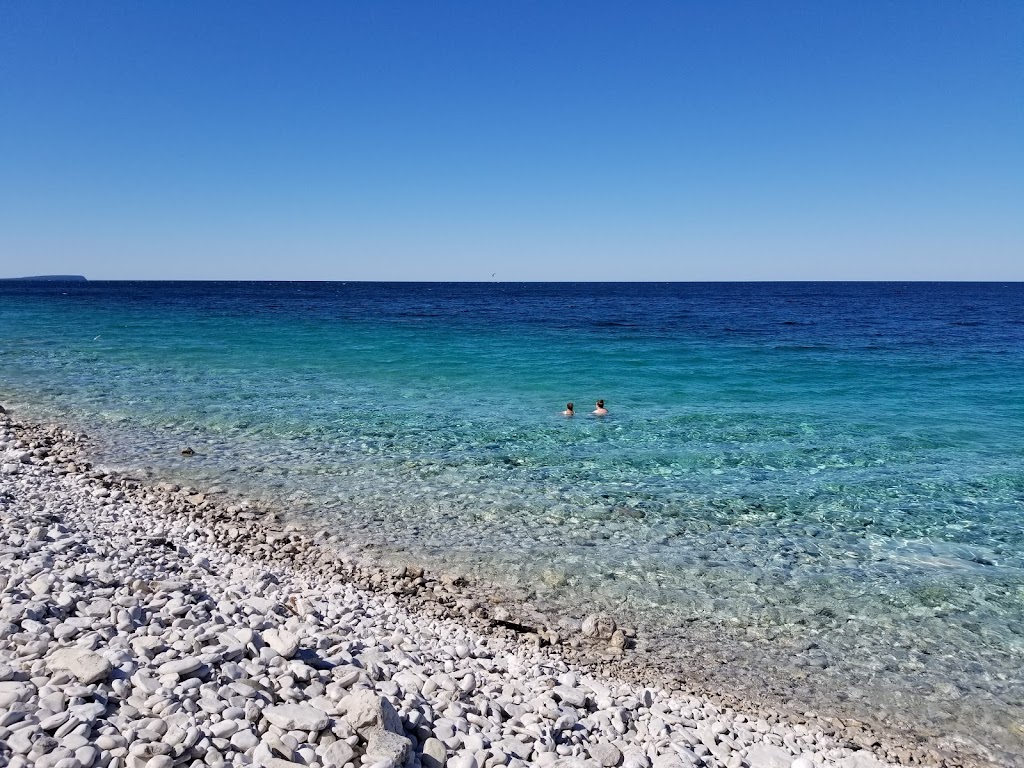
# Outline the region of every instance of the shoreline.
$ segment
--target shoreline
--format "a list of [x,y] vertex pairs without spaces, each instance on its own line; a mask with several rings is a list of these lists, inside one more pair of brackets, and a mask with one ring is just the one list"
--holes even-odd
[[[997,765],[991,757],[973,753],[971,745],[954,743],[918,744],[912,733],[889,733],[846,719],[782,713],[775,707],[746,705],[726,692],[692,691],[693,686],[646,664],[635,647],[631,628],[617,629],[609,617],[591,617],[579,633],[542,624],[544,617],[513,612],[488,602],[495,589],[436,577],[413,565],[389,570],[343,554],[329,539],[307,535],[299,527],[283,523],[280,516],[234,502],[228,494],[162,484],[151,486],[130,477],[108,475],[90,468],[84,439],[59,427],[27,426],[0,418],[7,448],[0,488],[19,487],[24,496],[4,505],[4,527],[22,524],[18,507],[34,494],[48,499],[58,492],[80,496],[75,513],[57,519],[63,525],[85,526],[80,507],[84,503],[115,516],[128,508],[168,527],[160,542],[134,534],[129,546],[173,548],[185,573],[196,570],[192,549],[209,563],[242,561],[238,567],[280,570],[279,583],[319,585],[324,594],[341,587],[360,590],[359,601],[387,601],[376,609],[402,616],[418,628],[438,622],[478,643],[533,660],[534,666],[555,665],[561,677],[575,675],[574,692],[551,700],[557,713],[579,700],[582,676],[594,675],[597,689],[584,690],[575,715],[577,723],[604,711],[603,690],[629,689],[639,712],[662,723],[656,735],[629,729],[629,717],[622,725],[651,764],[669,766],[673,758],[683,764],[761,767],[747,757],[757,745],[789,751],[790,763],[798,761],[805,747],[810,765],[862,768],[879,764],[872,754],[899,764],[958,766]],[[553,736],[543,751],[531,747],[528,757],[542,765],[540,755],[553,754],[553,760],[595,759],[582,742],[572,743],[573,725],[564,744]],[[493,754],[477,761],[479,749],[469,753],[480,765],[513,764],[514,755],[501,764]],[[363,680],[386,697],[394,680]],[[355,751],[366,750],[366,739],[358,733],[349,736]],[[410,740],[409,755],[420,755],[427,739]],[[449,749],[446,759],[470,765],[465,748],[457,756]],[[478,707],[478,719],[496,705],[493,696]],[[763,764],[769,767],[768,754],[783,766],[781,753],[766,750]],[[618,747],[619,759],[611,764],[627,765],[626,750]],[[389,637],[373,636],[375,646],[388,646]],[[109,523],[119,536],[126,536],[123,523]],[[113,690],[108,702],[130,698]],[[397,702],[406,727],[411,714]],[[622,736],[608,718],[609,734]],[[474,668],[464,674],[483,675],[488,671]],[[476,728],[485,727],[467,720],[470,734]],[[470,656],[448,660],[456,666]],[[5,654],[18,652],[16,647],[4,647]],[[516,719],[505,710],[499,718]],[[568,755],[556,750],[570,745]],[[423,722],[422,711],[412,728]],[[326,713],[344,718],[344,711]],[[654,704],[664,705],[655,715]],[[604,749],[606,761],[614,755]]]

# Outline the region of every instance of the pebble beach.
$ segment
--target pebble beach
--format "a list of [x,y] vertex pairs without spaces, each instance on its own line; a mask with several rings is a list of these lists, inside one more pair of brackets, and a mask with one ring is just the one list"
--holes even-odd
[[25,425],[0,415],[0,661],[0,763],[15,768],[158,768],[239,765],[321,768],[379,767],[482,768],[523,765],[745,768],[879,768],[886,765],[995,765],[954,745],[923,745],[849,721],[808,712],[802,717],[751,704],[746,708],[659,682],[634,650],[634,630],[603,614],[588,615],[575,634],[535,625],[474,599],[472,585],[434,577],[413,565],[388,570],[341,555],[329,537],[313,537],[221,492],[116,477],[89,464],[86,438],[58,427]]

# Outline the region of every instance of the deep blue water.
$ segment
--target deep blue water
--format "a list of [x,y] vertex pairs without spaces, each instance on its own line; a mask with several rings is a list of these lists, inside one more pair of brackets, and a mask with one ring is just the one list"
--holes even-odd
[[[582,611],[600,605],[664,631],[663,649],[687,626],[749,641],[751,659],[779,648],[801,674],[800,694],[828,706],[839,682],[852,698],[947,729],[983,729],[987,741],[1011,749],[1024,742],[1024,299],[1024,284],[842,283],[701,284],[55,283],[0,283],[0,399],[28,415],[67,420],[95,433],[106,463],[199,483],[218,483],[282,505],[298,519],[347,531],[353,549],[427,559],[517,587],[539,608]],[[609,417],[589,416],[597,397],[608,401]],[[578,404],[573,420],[559,415],[568,399]],[[191,460],[178,455],[186,443],[199,453]]]

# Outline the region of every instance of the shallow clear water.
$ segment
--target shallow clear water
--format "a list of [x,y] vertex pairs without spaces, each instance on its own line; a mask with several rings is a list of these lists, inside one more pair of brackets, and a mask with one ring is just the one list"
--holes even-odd
[[[355,549],[375,545],[381,554],[408,553],[518,587],[539,607],[583,611],[602,605],[649,626],[650,653],[675,658],[694,637],[730,645],[741,657],[713,676],[725,684],[759,686],[766,674],[808,708],[838,706],[975,738],[1008,754],[1024,749],[1024,309],[1023,284],[616,284],[0,283],[0,397],[31,414],[65,419],[95,432],[107,463],[230,486],[282,504],[298,518],[347,532]],[[608,400],[609,417],[588,416],[597,397]],[[571,420],[558,415],[570,398],[581,414]],[[191,460],[177,455],[185,443],[198,452]]]

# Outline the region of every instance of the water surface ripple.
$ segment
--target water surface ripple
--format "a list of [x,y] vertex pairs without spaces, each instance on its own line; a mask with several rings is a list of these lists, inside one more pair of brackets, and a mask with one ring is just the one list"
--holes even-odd
[[[298,519],[346,532],[353,547],[441,562],[517,588],[538,607],[582,612],[603,605],[648,627],[646,653],[683,665],[695,639],[730,648],[730,663],[705,677],[752,690],[775,688],[801,706],[911,722],[923,731],[976,739],[1006,756],[1024,748],[1024,284],[691,284],[0,283],[0,397],[31,414],[69,421],[95,433],[107,464],[226,485],[283,505]],[[587,416],[598,396],[608,400],[608,418]],[[582,412],[572,420],[558,415],[568,399]],[[185,443],[197,450],[192,460],[177,455]]]

